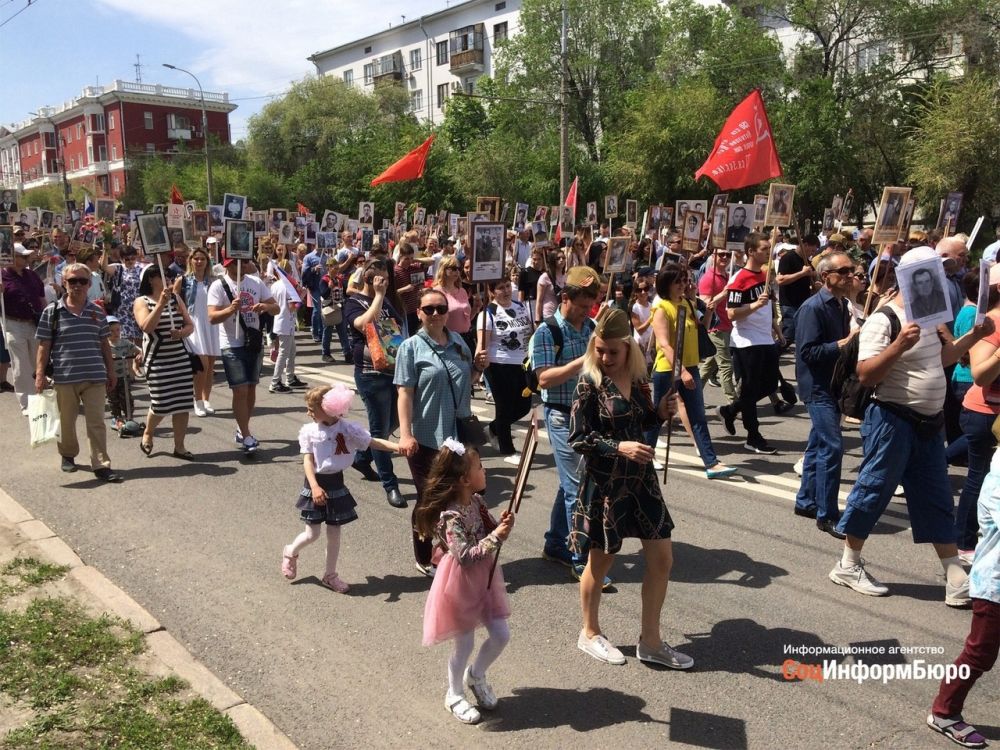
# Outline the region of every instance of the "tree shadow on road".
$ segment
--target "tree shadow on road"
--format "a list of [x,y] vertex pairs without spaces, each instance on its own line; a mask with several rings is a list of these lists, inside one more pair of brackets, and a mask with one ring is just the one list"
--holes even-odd
[[[674,561],[670,577],[672,582],[726,584],[749,588],[762,589],[771,584],[774,578],[788,575],[788,571],[778,566],[754,560],[742,551],[731,549],[707,549],[676,541],[672,544]],[[617,555],[610,576],[618,582],[641,582],[644,571],[644,558],[640,552]]]

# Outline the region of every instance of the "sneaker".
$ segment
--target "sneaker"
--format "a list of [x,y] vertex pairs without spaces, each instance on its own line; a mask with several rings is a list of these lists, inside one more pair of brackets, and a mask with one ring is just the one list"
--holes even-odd
[[288,387],[300,388],[309,386],[308,384],[301,380],[297,376],[293,376],[287,383]]
[[427,564],[425,565],[418,562],[415,565],[416,569],[426,576],[430,578],[434,578],[436,571],[436,566],[432,564]]
[[279,382],[272,382],[268,389],[270,393],[291,393],[293,389]]
[[61,470],[66,473],[71,473],[77,471],[77,466],[73,458],[67,457],[62,457],[61,464]]
[[[113,483],[121,483],[124,478],[122,475],[113,471],[109,468],[103,467],[94,471],[96,478],[104,482]],[[966,584],[966,592],[968,591],[968,587]]]
[[787,401],[779,400],[773,404],[773,409],[776,415],[780,415],[787,412],[793,408],[793,404]]
[[[581,578],[586,566],[582,564],[571,565],[571,573],[574,578],[579,581]],[[602,590],[606,590],[612,586],[613,582],[611,578],[605,575],[602,585]]]
[[744,447],[747,449],[759,454],[763,454],[772,455],[777,453],[777,451],[769,445],[761,435],[747,437]]
[[481,715],[477,709],[468,703],[464,695],[454,695],[449,691],[445,697],[445,707],[460,721],[465,724],[477,724],[481,719]]
[[211,405],[209,401],[206,400],[202,402],[204,410],[208,416],[214,415],[216,413],[214,409]]
[[726,431],[730,436],[734,436],[736,433],[735,419],[736,415],[734,412],[732,405],[724,405],[717,406],[717,411]]
[[968,748],[985,748],[989,745],[985,737],[973,726],[966,723],[960,715],[952,718],[937,717],[930,713],[927,718],[927,724],[929,728],[943,735],[959,745]]
[[325,363],[332,363],[334,362],[334,358],[330,355],[329,354],[325,354],[321,356],[321,361]]
[[803,472],[804,458],[799,458],[793,466],[793,471],[797,476],[801,477]]
[[838,561],[829,574],[830,580],[837,584],[851,588],[860,593],[871,596],[883,596],[888,594],[888,588],[867,573],[865,569],[866,562],[862,559],[859,563],[851,567],[846,568],[842,566],[842,561]]
[[516,467],[520,465],[520,454],[511,454],[503,458],[503,462],[511,465]]
[[251,454],[256,452],[259,447],[259,441],[251,435],[248,435],[243,438],[242,445],[246,453]]
[[234,433],[234,440],[237,445],[243,447],[243,436],[239,428],[237,428]]
[[490,404],[495,404],[495,401],[492,392],[486,394],[485,399],[485,403]]
[[479,708],[487,710],[492,710],[496,708],[498,701],[492,688],[484,677],[477,678],[472,675],[471,666],[466,669],[463,682],[465,686],[470,689],[477,702]]
[[586,637],[584,631],[581,631],[577,643],[578,648],[598,660],[613,665],[624,665],[626,660],[622,652],[613,646],[602,634],[598,634],[590,638]]
[[737,474],[737,468],[717,465],[706,470],[706,477],[711,480],[714,479],[727,478]]
[[694,666],[694,661],[691,657],[676,650],[664,642],[661,642],[661,647],[655,650],[646,648],[640,640],[636,648],[636,656],[640,661],[662,665],[672,669],[683,670],[689,669]]
[[207,412],[203,405],[203,402],[199,400],[195,400],[194,405],[194,413],[199,417],[203,417],[207,416]]
[[950,607],[959,608],[964,608],[971,605],[969,580],[967,577],[962,584],[958,586],[954,586],[946,582],[945,600],[945,604]]
[[0,392],[15,392],[15,389],[13,385],[6,381],[2,381],[0,384]]
[[543,559],[560,564],[568,568],[573,568],[572,556],[566,551],[558,552],[551,551],[547,549],[543,549],[542,555]]
[[846,424],[850,425],[857,426],[861,424],[861,420],[857,418],[848,416],[844,416],[842,421]]
[[897,485],[893,493],[894,498],[895,497],[901,498],[905,497],[905,493],[904,489],[902,485]]
[[665,466],[655,458],[652,462],[653,467],[655,472],[662,472]]
[[335,573],[326,575],[321,579],[321,583],[337,593],[346,594],[350,589],[349,585],[345,582]]

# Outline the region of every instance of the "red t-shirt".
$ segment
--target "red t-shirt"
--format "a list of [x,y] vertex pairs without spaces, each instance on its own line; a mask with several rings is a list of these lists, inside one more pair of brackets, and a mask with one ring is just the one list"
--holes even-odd
[[[698,290],[699,296],[714,298],[724,290],[728,282],[728,277],[715,271],[713,268],[704,273],[699,282]],[[733,328],[729,318],[727,308],[727,301],[725,297],[716,305],[717,324],[707,329],[711,331],[729,331]]]
[[[1000,413],[1000,378],[988,386],[984,387],[973,384],[967,392],[963,400],[963,407],[973,412],[996,415]],[[1000,329],[982,340],[1000,348]],[[991,312],[989,315],[997,326],[1000,326],[1000,316]]]

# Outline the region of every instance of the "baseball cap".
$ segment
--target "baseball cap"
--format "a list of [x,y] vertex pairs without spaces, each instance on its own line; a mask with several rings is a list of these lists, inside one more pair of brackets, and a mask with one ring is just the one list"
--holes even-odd
[[112,315],[108,315],[106,319],[109,325],[116,324],[120,322],[118,318],[116,316]]
[[28,249],[21,243],[14,243],[14,253],[18,255],[24,256],[28,256],[32,255],[33,251]]
[[214,236],[210,236],[205,240],[205,244],[216,244],[218,243],[218,239]]
[[16,225],[13,231],[14,236],[15,235],[20,234],[24,234],[25,232],[25,227],[21,225]]

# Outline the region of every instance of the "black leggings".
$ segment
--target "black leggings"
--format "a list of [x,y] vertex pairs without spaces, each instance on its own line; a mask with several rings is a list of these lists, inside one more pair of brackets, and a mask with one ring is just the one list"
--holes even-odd
[[498,438],[500,452],[504,454],[515,453],[511,432],[511,427],[513,423],[527,414],[531,406],[531,397],[522,395],[526,382],[524,371],[520,364],[491,364],[484,372],[494,399],[495,409],[495,418],[488,426]]

